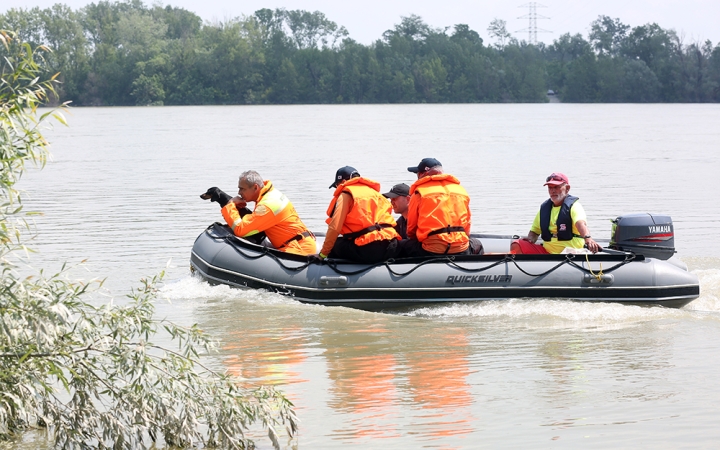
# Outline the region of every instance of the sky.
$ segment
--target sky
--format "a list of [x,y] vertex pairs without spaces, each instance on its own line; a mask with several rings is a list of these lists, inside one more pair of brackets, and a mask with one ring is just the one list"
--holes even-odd
[[[184,8],[211,22],[224,21],[244,15],[249,15],[261,8],[281,8],[323,12],[328,19],[346,28],[351,38],[366,45],[380,38],[383,32],[394,27],[404,16],[419,15],[425,23],[435,28],[451,27],[456,24],[466,24],[479,33],[486,43],[492,43],[486,29],[493,19],[506,20],[508,32],[519,39],[528,39],[527,31],[529,20],[520,16],[528,16],[530,2],[519,0],[515,2],[492,0],[255,0],[143,0],[146,5],[158,4]],[[536,2],[538,41],[550,44],[564,33],[581,33],[586,39],[592,22],[600,15],[607,15],[633,27],[655,22],[665,29],[673,29],[688,43],[709,40],[716,46],[720,40],[720,0],[545,0]],[[56,3],[63,3],[76,10],[92,2],[88,0],[0,0],[0,13],[12,8],[48,7]]]

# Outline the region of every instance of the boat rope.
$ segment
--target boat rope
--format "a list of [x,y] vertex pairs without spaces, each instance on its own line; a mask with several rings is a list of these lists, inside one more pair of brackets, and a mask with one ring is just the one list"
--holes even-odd
[[225,241],[231,244],[231,248],[242,256],[251,260],[258,259],[267,256],[273,259],[286,270],[295,271],[303,270],[313,263],[309,261],[297,267],[288,266],[283,263],[283,260],[276,255],[270,252],[270,248],[258,245],[259,249],[257,250],[258,254],[254,255],[243,252],[239,246],[233,245],[240,239],[235,236],[214,236],[208,232],[207,234],[214,240],[219,241]]
[[[601,268],[599,276],[600,276],[604,273],[609,273],[635,260],[636,255],[632,253],[626,253],[624,260],[619,263],[618,264],[603,271],[601,262]],[[582,271],[590,274],[597,277],[598,276],[593,273],[592,269],[586,268],[578,264],[573,260],[575,255],[568,254],[568,263]],[[589,259],[588,261],[587,261],[589,266]],[[586,257],[587,260],[587,254]]]
[[516,268],[526,275],[534,277],[540,277],[548,274],[556,270],[563,265],[568,263],[568,260],[566,259],[562,261],[555,266],[544,272],[539,274],[533,274],[528,272],[518,265],[518,264],[514,257],[509,257],[511,258],[506,258],[515,265]]
[[425,260],[417,264],[410,270],[404,273],[396,272],[390,266],[397,261],[394,259],[390,259],[386,261],[373,264],[358,270],[350,272],[339,269],[334,261],[326,261],[325,263],[337,273],[341,275],[356,275],[362,273],[379,266],[384,265],[390,273],[398,277],[404,277],[412,273],[419,268],[427,264],[445,261],[450,262],[454,260],[454,256],[444,256],[442,257],[436,257]]
[[[540,277],[549,274],[563,265],[568,264],[586,273],[588,273],[597,278],[603,276],[602,263],[600,273],[596,275],[590,268],[586,268],[578,264],[574,260],[576,255],[572,254],[566,254],[564,260],[559,263],[559,264],[544,272],[539,274],[533,274],[528,272],[518,265],[514,258],[510,258],[515,266],[523,273],[529,276]],[[604,273],[609,273],[633,261],[635,258],[634,254],[629,253],[625,255],[624,260],[612,267],[604,271]],[[586,254],[586,259],[589,265],[588,255]],[[513,254],[508,256],[514,256]]]
[[[603,274],[611,272],[635,260],[635,255],[627,252],[623,261],[610,268],[603,270],[601,261],[599,272],[595,273],[590,266],[588,254],[584,255],[589,268],[584,267],[574,261],[576,254],[565,254],[565,259],[546,271],[538,274],[534,274],[527,271],[520,266],[515,258],[515,254],[509,254],[495,262],[479,268],[472,268],[464,267],[458,263],[453,255],[447,255],[430,258],[418,263],[410,270],[406,272],[396,272],[391,266],[399,261],[392,258],[385,261],[367,265],[358,270],[346,271],[339,268],[338,263],[331,259],[325,259],[321,264],[328,265],[336,274],[349,276],[361,274],[379,266],[385,266],[392,275],[402,278],[409,275],[421,267],[427,264],[442,262],[465,272],[476,273],[485,271],[502,264],[511,263],[523,274],[533,277],[542,277],[556,270],[562,266],[568,264],[596,278],[600,281]],[[284,269],[297,272],[303,270],[316,262],[308,261],[298,266],[289,266],[283,263],[283,259],[272,253],[270,248],[258,245],[259,249],[255,250],[256,255],[246,253],[237,245],[231,245],[234,250],[242,256],[251,260],[257,259],[267,256],[272,258]],[[233,235],[223,236],[213,236],[208,230],[212,227],[208,227],[207,234],[214,240],[223,240],[232,244],[236,244],[239,238]]]
[[596,274],[593,272],[589,261],[588,254],[585,254],[586,260],[588,267],[589,273],[599,281],[602,281],[603,271],[602,266],[602,262],[600,262],[600,269],[598,273]]
[[505,263],[511,258],[505,257],[504,258],[486,266],[481,268],[469,268],[463,267],[458,263],[453,260],[448,260],[448,265],[449,265],[463,271],[468,272],[481,272],[492,268]]

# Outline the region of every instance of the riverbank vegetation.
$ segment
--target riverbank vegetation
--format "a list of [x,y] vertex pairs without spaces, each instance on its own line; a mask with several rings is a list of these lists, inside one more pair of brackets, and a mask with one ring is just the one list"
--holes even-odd
[[313,103],[545,102],[550,89],[564,102],[720,102],[720,47],[709,42],[686,42],[681,35],[652,23],[633,27],[603,15],[591,24],[589,36],[563,34],[551,44],[531,45],[510,36],[502,20],[493,20],[487,29],[495,42],[484,42],[477,32],[462,24],[436,29],[416,16],[406,17],[368,46],[352,40],[347,31],[320,12],[263,8],[250,16],[208,24],[191,11],[170,6],[146,6],[139,0],[97,2],[75,11],[60,3],[46,9],[10,9],[0,15],[0,28],[17,30],[22,40],[52,48],[47,73],[60,73],[59,100],[72,99],[75,105],[302,104]]
[[[19,42],[12,33],[0,31],[0,441],[18,439],[26,429],[45,429],[57,448],[104,448],[123,449],[185,447],[255,448],[247,430],[265,429],[275,448],[281,448],[280,437],[292,438],[298,427],[292,404],[273,388],[244,387],[236,380],[203,365],[199,358],[212,350],[216,344],[196,326],[185,327],[154,317],[155,287],[160,278],[143,280],[140,287],[116,304],[85,300],[92,284],[68,281],[63,271],[51,275],[31,269],[26,235],[33,231],[16,184],[28,165],[45,165],[49,151],[41,130],[49,120],[64,123],[63,105],[39,115],[38,107],[56,95],[57,77],[43,78],[43,55],[53,55],[45,48]],[[173,349],[158,345],[159,333],[168,334],[161,339],[173,343]]]

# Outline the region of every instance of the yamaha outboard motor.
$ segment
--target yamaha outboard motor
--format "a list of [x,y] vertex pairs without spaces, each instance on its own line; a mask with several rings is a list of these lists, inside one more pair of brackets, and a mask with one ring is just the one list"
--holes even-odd
[[613,221],[610,248],[618,250],[627,251],[653,258],[667,260],[675,254],[674,239],[674,230],[671,217],[666,215],[661,215],[645,213],[636,213],[617,217]]

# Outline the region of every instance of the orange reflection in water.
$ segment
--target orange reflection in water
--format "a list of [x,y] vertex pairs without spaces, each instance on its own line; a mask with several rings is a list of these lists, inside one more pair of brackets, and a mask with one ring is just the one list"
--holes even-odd
[[382,325],[361,326],[354,323],[355,329],[345,329],[342,336],[334,335],[335,339],[325,339],[326,349],[325,354],[328,366],[328,375],[333,384],[330,389],[332,396],[330,402],[333,409],[354,415],[349,428],[335,431],[338,436],[344,439],[359,440],[389,438],[396,438],[402,436],[398,430],[398,418],[400,411],[398,404],[398,394],[395,384],[397,368],[396,355],[387,352],[387,341],[393,338],[392,333]]
[[269,329],[247,330],[240,332],[232,332],[224,339],[227,343],[222,349],[229,354],[224,361],[229,373],[242,379],[248,381],[248,387],[257,385],[257,381],[266,385],[283,385],[308,381],[300,378],[300,373],[290,368],[297,367],[307,359],[306,348],[308,343],[301,335],[301,329],[297,328]]
[[407,376],[408,386],[416,403],[427,413],[422,416],[427,423],[426,432],[429,436],[444,436],[468,434],[473,431],[472,423],[475,419],[470,409],[472,398],[467,380],[470,373],[468,365],[469,342],[464,330],[463,329],[440,330],[439,334],[432,336],[426,350],[411,352],[407,354],[409,368]]
[[[401,437],[410,429],[423,428],[421,433],[431,441],[444,436],[456,436],[472,433],[474,419],[470,409],[472,399],[467,379],[470,373],[468,365],[468,339],[463,329],[440,329],[431,333],[420,343],[416,340],[408,343],[411,348],[403,342],[403,330],[390,330],[380,326],[366,327],[345,330],[342,337],[327,342],[326,355],[332,387],[332,408],[358,416],[351,423],[351,429],[336,430],[340,439],[384,439]],[[419,407],[418,417],[403,417],[403,412],[413,405]]]
[[[248,387],[260,384],[283,385],[307,382],[315,385],[325,381],[301,379],[302,364],[308,361],[308,348],[320,344],[330,383],[328,406],[339,414],[350,414],[349,418],[342,421],[342,428],[333,430],[334,438],[340,441],[367,442],[380,439],[400,439],[410,430],[423,435],[431,442],[444,436],[461,436],[472,432],[471,423],[476,420],[470,410],[472,399],[467,379],[470,373],[468,365],[469,344],[464,329],[431,328],[423,341],[403,341],[405,329],[390,329],[387,322],[380,317],[367,321],[347,322],[341,327],[311,335],[303,334],[303,328],[260,329],[229,333],[225,340],[224,353],[229,354],[225,362],[230,373],[246,380]],[[300,408],[304,407],[293,394],[289,397]]]

